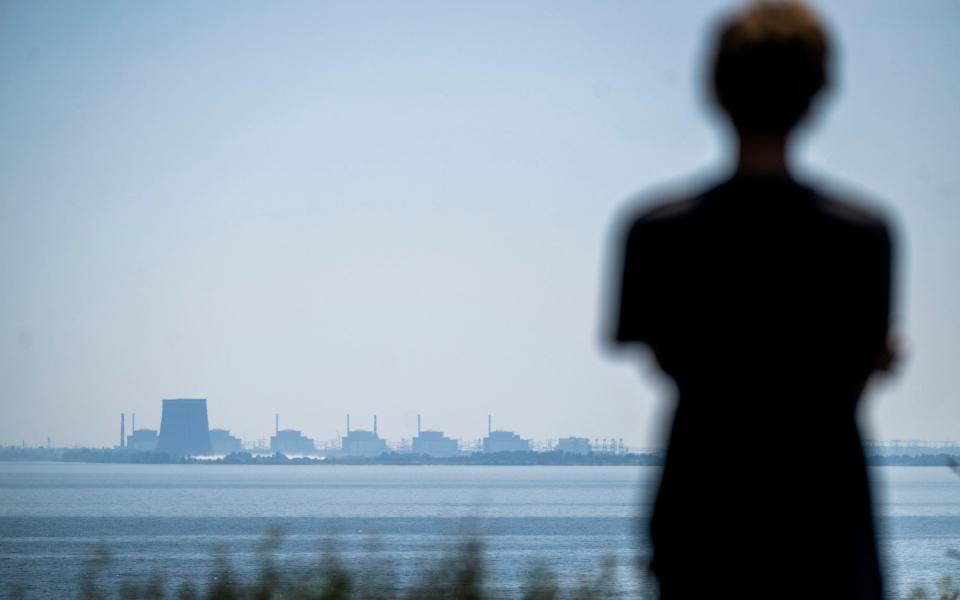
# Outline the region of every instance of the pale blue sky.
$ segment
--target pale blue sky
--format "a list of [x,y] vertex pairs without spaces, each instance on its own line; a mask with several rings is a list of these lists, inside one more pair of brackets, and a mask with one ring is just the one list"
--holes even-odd
[[[664,393],[649,369],[603,353],[599,343],[607,243],[617,211],[635,194],[723,172],[725,139],[703,93],[702,70],[710,24],[731,3],[609,2],[28,2],[0,3],[0,443],[112,444],[117,438],[117,413],[137,413],[139,427],[159,427],[161,398],[203,395],[209,399],[211,422],[252,440],[270,433],[276,411],[285,425],[322,439],[334,438],[349,410],[357,427],[379,415],[384,436],[411,437],[419,411],[426,425],[463,438],[479,438],[491,411],[496,425],[538,439],[569,435],[619,437],[637,446],[651,444]],[[861,194],[899,218],[904,330],[910,356],[900,377],[873,390],[866,415],[877,438],[957,439],[960,422],[960,240],[960,67],[960,2],[835,2],[823,8],[840,40],[835,89],[799,151],[799,164]]]

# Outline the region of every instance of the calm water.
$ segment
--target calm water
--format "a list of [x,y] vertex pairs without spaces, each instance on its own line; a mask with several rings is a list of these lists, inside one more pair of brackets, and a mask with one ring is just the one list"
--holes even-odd
[[[403,573],[449,552],[465,535],[480,534],[485,542],[491,581],[507,591],[516,589],[533,558],[543,559],[569,581],[596,570],[603,556],[614,556],[624,589],[636,591],[642,584],[632,564],[643,550],[636,537],[637,516],[647,514],[649,494],[658,476],[657,468],[605,467],[105,465],[46,463],[0,463],[0,595],[8,593],[10,583],[25,587],[29,597],[57,597],[74,594],[84,564],[98,544],[107,544],[115,556],[106,576],[114,581],[162,570],[172,582],[185,579],[202,583],[218,547],[228,551],[238,572],[255,570],[257,543],[273,524],[285,531],[277,559],[288,570],[306,569],[317,561],[320,549],[330,543],[347,562],[393,564]],[[960,549],[960,479],[945,468],[884,468],[875,469],[884,548],[895,588],[901,592],[917,584],[932,585],[945,574],[960,575],[960,561],[948,557],[948,549]]]

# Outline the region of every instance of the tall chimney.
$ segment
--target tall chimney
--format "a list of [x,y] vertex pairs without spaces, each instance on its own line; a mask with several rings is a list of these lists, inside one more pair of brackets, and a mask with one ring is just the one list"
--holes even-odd
[[492,415],[488,414],[488,438],[491,433],[492,431]]
[[421,416],[419,413],[417,416],[417,430],[418,436],[420,435],[421,431]]
[[135,422],[135,413],[132,413],[132,421],[131,430],[134,435],[136,431]]
[[124,413],[121,413],[120,418],[120,448],[125,448],[125,417]]
[[279,413],[275,413],[275,435],[277,435],[278,437],[279,431]]
[[347,413],[346,418],[346,429],[348,435],[350,432],[350,415],[351,414]]
[[373,431],[374,435],[377,435],[377,417],[378,416],[374,415],[373,422]]

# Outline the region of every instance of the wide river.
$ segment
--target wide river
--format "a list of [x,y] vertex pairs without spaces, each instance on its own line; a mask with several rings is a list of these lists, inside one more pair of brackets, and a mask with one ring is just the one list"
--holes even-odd
[[[145,580],[151,573],[162,572],[171,586],[188,579],[202,587],[219,551],[227,554],[241,577],[255,573],[258,545],[276,525],[284,534],[274,556],[283,569],[305,569],[322,559],[320,549],[334,549],[345,564],[394,565],[401,579],[450,554],[465,537],[478,536],[483,539],[489,582],[508,596],[517,591],[535,560],[550,566],[566,583],[596,572],[605,556],[614,559],[622,589],[633,596],[643,585],[633,565],[645,549],[635,533],[649,511],[651,491],[660,471],[654,467],[323,466],[134,465],[0,462],[0,598],[17,589],[29,598],[74,596],[97,548],[108,548],[113,557],[101,576],[111,589],[126,579]],[[946,468],[883,467],[873,469],[882,546],[892,591],[901,596],[919,584],[931,591],[942,576],[960,574],[960,561],[950,552],[960,550],[960,478]]]

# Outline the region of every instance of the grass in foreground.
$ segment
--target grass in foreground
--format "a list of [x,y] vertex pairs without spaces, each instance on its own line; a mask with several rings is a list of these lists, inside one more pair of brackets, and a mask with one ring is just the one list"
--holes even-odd
[[[78,597],[87,600],[121,599],[126,600],[268,600],[277,599],[314,600],[378,600],[385,599],[434,600],[448,599],[467,600],[483,600],[506,597],[527,600],[565,600],[610,599],[625,597],[616,580],[615,563],[612,558],[604,558],[595,574],[572,585],[563,585],[555,572],[545,564],[533,564],[528,568],[521,589],[511,592],[505,591],[490,580],[485,564],[482,543],[473,539],[465,541],[443,558],[426,564],[411,577],[401,578],[394,564],[347,564],[331,549],[323,550],[312,568],[292,571],[278,567],[275,557],[282,540],[279,532],[272,532],[257,545],[257,575],[245,578],[239,575],[224,552],[215,553],[215,565],[205,582],[171,585],[162,573],[155,573],[143,579],[107,583],[105,575],[113,559],[108,549],[101,547],[89,559],[78,588]],[[13,590],[13,598],[26,596]]]

